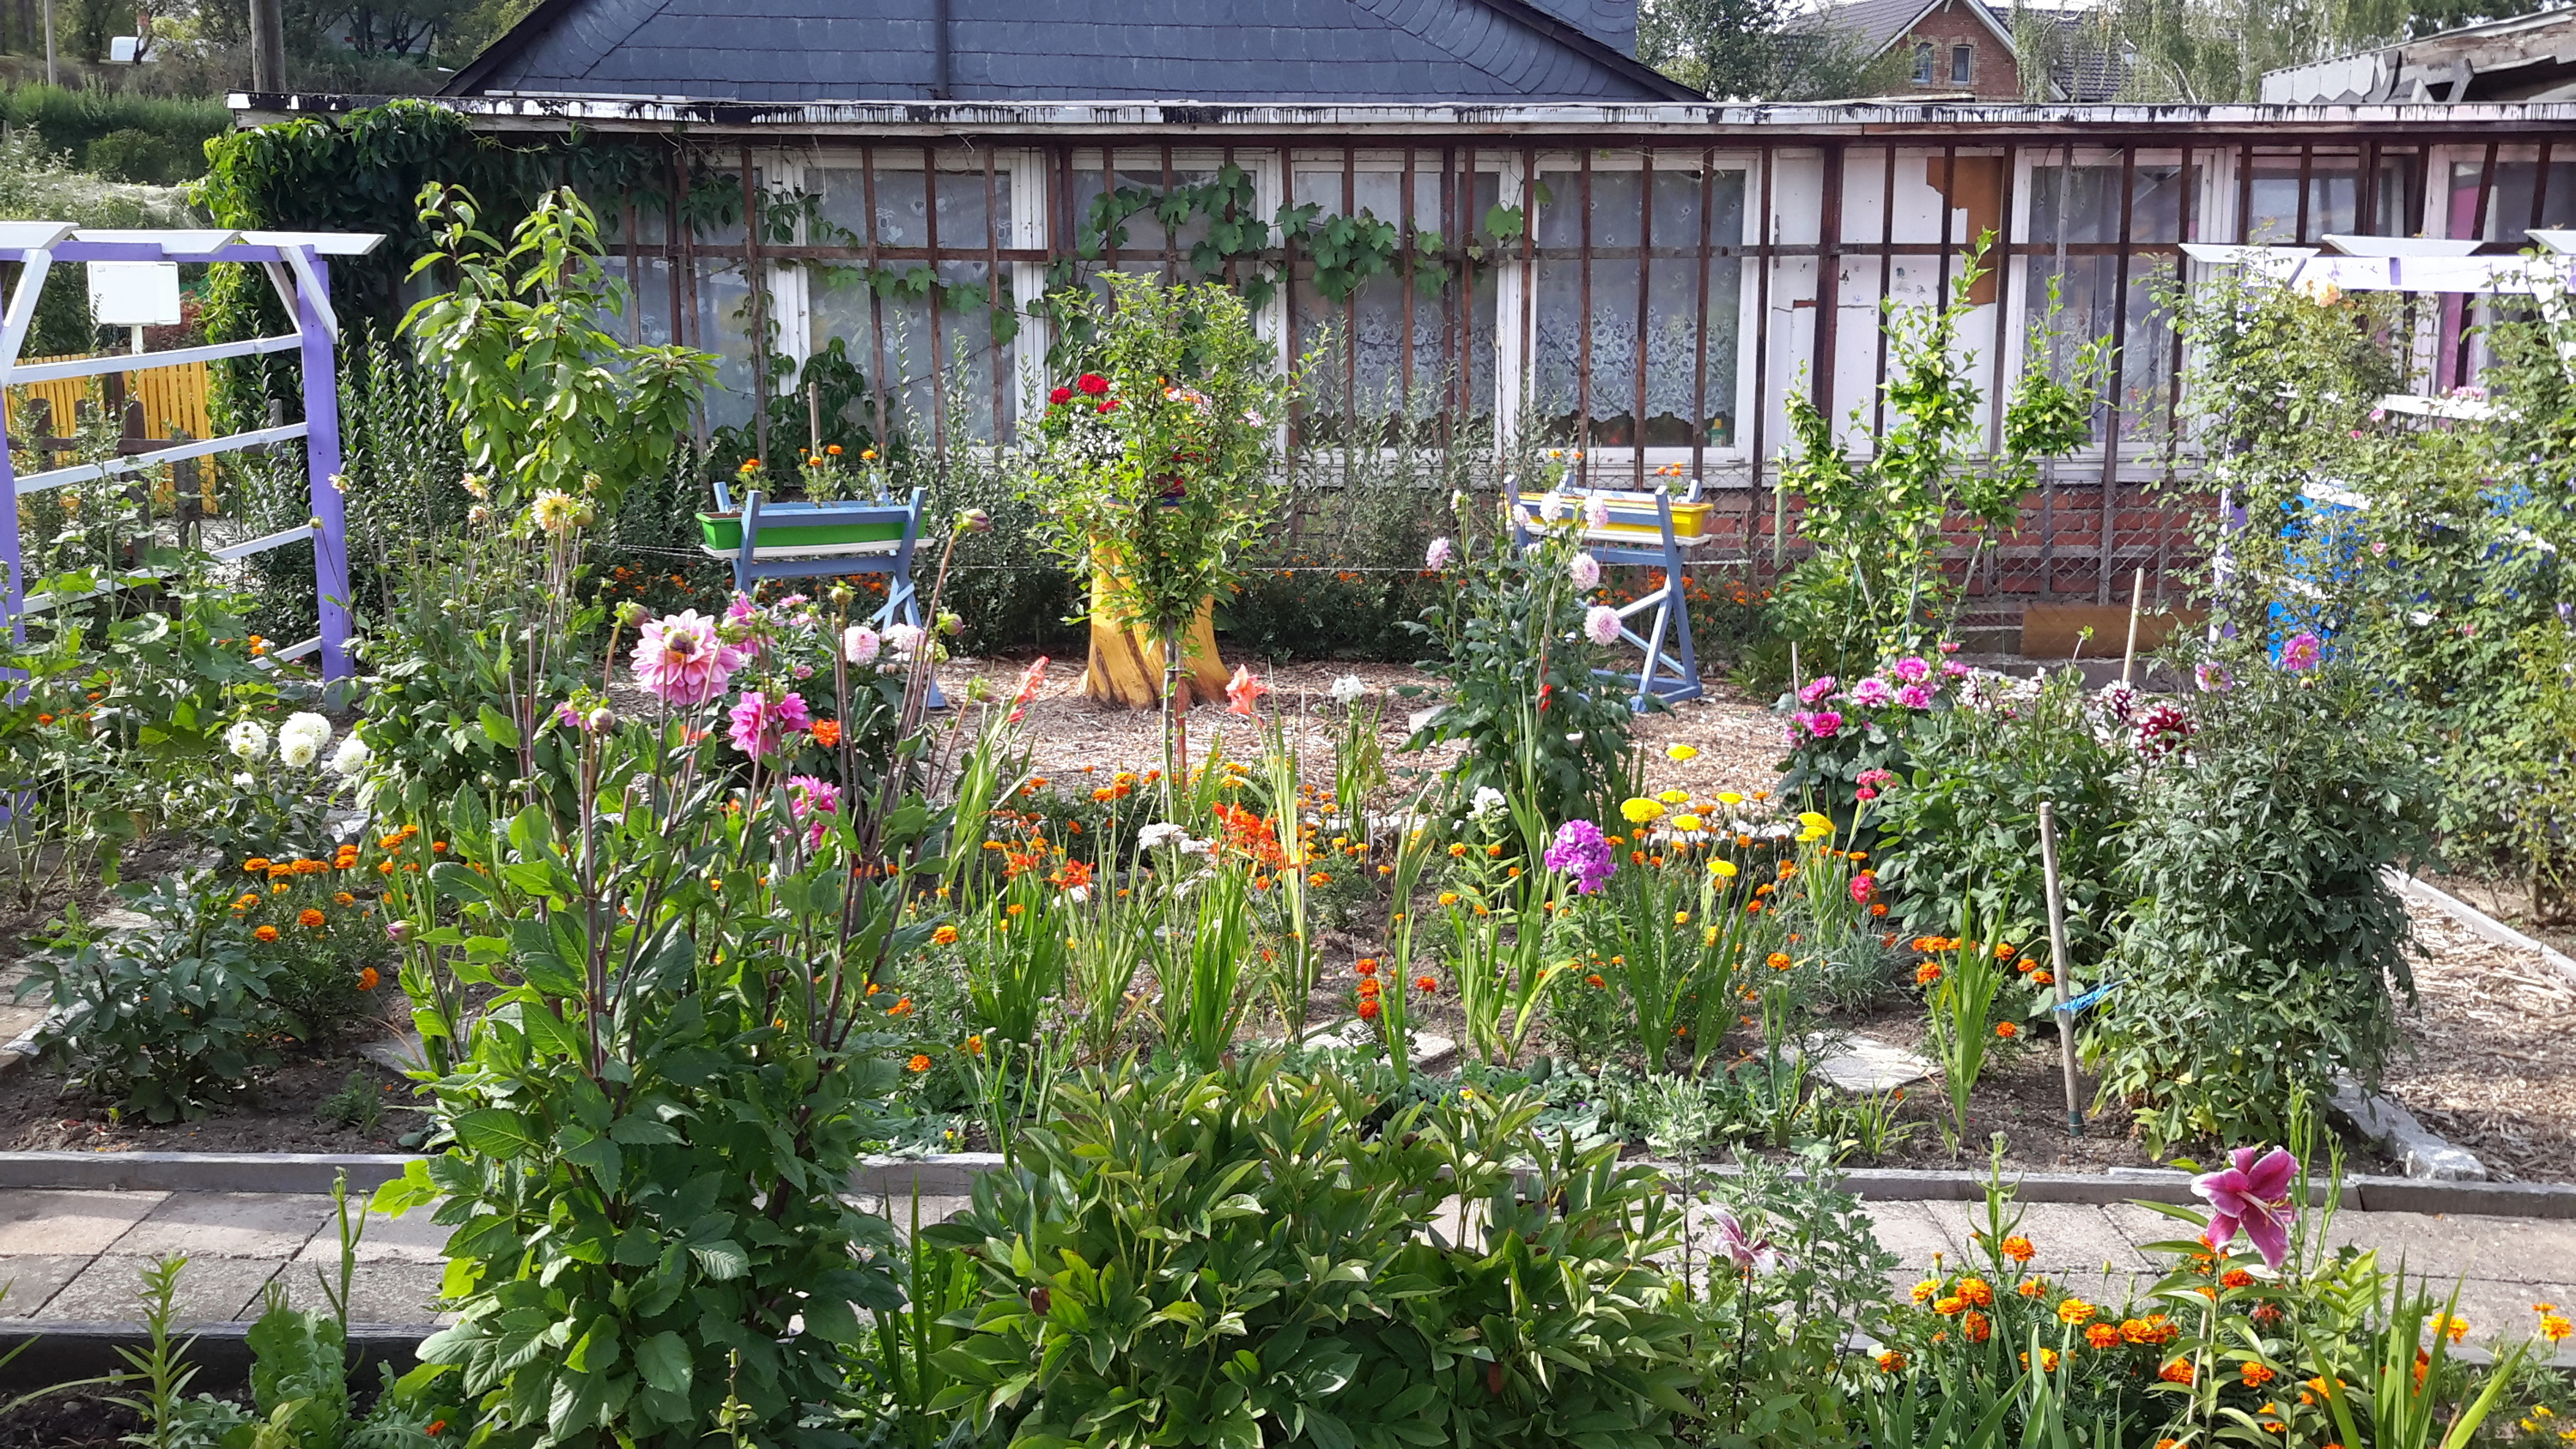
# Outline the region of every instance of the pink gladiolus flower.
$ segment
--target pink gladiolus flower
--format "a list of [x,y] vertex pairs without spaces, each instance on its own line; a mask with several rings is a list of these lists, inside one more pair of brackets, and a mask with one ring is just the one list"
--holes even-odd
[[1926,685],[1919,683],[1908,683],[1897,689],[1894,696],[1897,704],[1911,710],[1927,710],[1932,702],[1932,692]]
[[743,664],[746,655],[717,636],[717,622],[691,611],[647,621],[641,629],[631,664],[640,686],[669,705],[692,706],[706,703],[721,694],[731,674]]
[[1228,712],[1246,718],[1256,718],[1256,705],[1258,698],[1269,690],[1247,667],[1239,665],[1227,686]]
[[1899,659],[1891,667],[1891,671],[1899,680],[1909,683],[1920,683],[1929,679],[1932,669],[1930,663],[1919,656],[1910,655]]
[[1840,685],[1835,676],[1825,675],[1813,680],[1798,691],[1798,697],[1801,703],[1812,705],[1835,692]]
[[1040,656],[1024,673],[1007,720],[1010,724],[1022,721],[1026,705],[1032,701],[1042,686],[1050,661],[1047,656]]
[[2280,667],[2291,672],[2304,672],[2318,666],[2322,656],[2322,641],[2314,632],[2303,631],[2289,639],[2283,644],[2280,656]]
[[812,720],[799,694],[789,692],[773,703],[765,695],[755,692],[745,694],[729,711],[729,737],[736,748],[755,758],[761,758],[777,749],[787,734],[809,730]]
[[2269,1267],[2278,1270],[2287,1256],[2288,1197],[2299,1168],[2298,1160],[2284,1148],[2275,1147],[2267,1154],[2255,1146],[2232,1149],[2229,1168],[2195,1178],[2192,1190],[2210,1204],[2213,1216],[2203,1238],[2213,1250],[2224,1249],[2241,1227]]

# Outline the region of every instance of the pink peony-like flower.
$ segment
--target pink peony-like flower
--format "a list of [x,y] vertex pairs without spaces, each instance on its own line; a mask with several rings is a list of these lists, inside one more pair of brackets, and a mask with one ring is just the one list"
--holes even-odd
[[1617,641],[1621,634],[1622,626],[1617,612],[1606,606],[1594,606],[1586,611],[1583,629],[1584,634],[1596,645],[1607,646]]
[[1919,683],[1908,683],[1897,689],[1894,696],[1896,704],[1911,710],[1924,710],[1929,708],[1933,700],[1933,693],[1927,685]]
[[1583,506],[1583,517],[1587,529],[1597,531],[1606,529],[1610,522],[1610,509],[1605,500],[1595,494],[1587,498]]
[[1794,714],[1791,720],[1814,738],[1819,740],[1833,738],[1838,734],[1843,723],[1843,716],[1838,712],[1829,710]]
[[2299,1160],[2283,1148],[2239,1147],[2230,1152],[2230,1167],[2195,1178],[2192,1190],[2210,1204],[2213,1216],[2203,1238],[2213,1250],[2224,1249],[2241,1227],[2269,1267],[2278,1270],[2288,1252],[2289,1195],[2299,1169]]
[[1445,536],[1433,539],[1426,551],[1425,568],[1436,571],[1445,569],[1454,560],[1455,550],[1452,541]]
[[1932,665],[1920,656],[1909,655],[1896,660],[1889,670],[1902,682],[1919,683],[1929,679],[1932,672]]
[[1590,553],[1577,553],[1568,566],[1569,578],[1577,589],[1588,591],[1598,586],[1601,578],[1601,565]]
[[1812,705],[1834,693],[1839,686],[1836,676],[1826,675],[1817,678],[1799,689],[1798,696],[1801,703]]
[[1857,904],[1868,904],[1875,892],[1876,884],[1874,873],[1862,872],[1852,877],[1848,888],[1851,899]]
[[811,730],[812,720],[799,694],[789,692],[773,703],[762,693],[752,692],[744,694],[729,711],[729,737],[736,748],[756,759],[775,751],[787,734]]
[[1890,703],[1894,697],[1894,691],[1884,678],[1873,675],[1865,677],[1852,686],[1848,693],[1849,700],[1858,708],[1876,708]]
[[721,695],[732,673],[745,662],[745,653],[719,638],[717,622],[692,610],[647,621],[641,628],[631,663],[639,686],[667,704],[683,706],[701,705]]
[[1944,658],[1941,667],[1945,677],[1956,679],[1967,677],[1972,671],[1970,667],[1954,659]]

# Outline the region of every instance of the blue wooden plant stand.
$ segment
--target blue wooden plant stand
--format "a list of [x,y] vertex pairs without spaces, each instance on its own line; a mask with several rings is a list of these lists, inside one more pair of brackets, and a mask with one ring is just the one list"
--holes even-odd
[[[761,580],[882,574],[887,578],[886,600],[870,618],[878,629],[899,622],[919,628],[925,625],[911,572],[927,490],[915,488],[905,503],[882,497],[868,501],[766,504],[756,489],[741,500],[741,543],[732,551],[702,544],[701,550],[711,557],[731,561],[736,593],[749,595]],[[764,515],[774,524],[797,527],[900,526],[897,537],[855,543],[760,545],[760,526]],[[712,489],[719,510],[730,511],[734,506],[727,486],[719,480]],[[932,709],[946,706],[934,674],[929,683],[927,702]]]
[[[1600,497],[1611,510],[1607,528],[1583,530],[1588,552],[1603,565],[1638,565],[1663,569],[1662,586],[1617,610],[1621,623],[1620,641],[1644,652],[1640,669],[1631,673],[1597,669],[1598,676],[1618,682],[1631,693],[1634,712],[1645,713],[1650,698],[1669,704],[1701,697],[1704,691],[1699,674],[1684,589],[1686,552],[1705,540],[1676,535],[1671,493],[1659,484],[1649,495],[1630,490],[1556,490],[1565,507],[1578,515],[1589,498]],[[1526,547],[1536,533],[1545,531],[1544,494],[1521,494],[1512,480],[1504,488],[1516,499],[1512,515],[1515,545]],[[1643,614],[1651,616],[1642,634],[1629,623]],[[1694,480],[1687,502],[1697,502],[1699,484]]]

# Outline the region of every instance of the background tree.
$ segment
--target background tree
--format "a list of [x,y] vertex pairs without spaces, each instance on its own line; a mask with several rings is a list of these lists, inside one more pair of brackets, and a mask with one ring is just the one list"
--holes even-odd
[[1887,94],[1901,85],[1909,66],[1904,56],[1895,53],[1873,54],[1860,31],[1833,24],[1829,13],[1790,14],[1779,0],[1644,0],[1639,17],[1639,56],[1662,72],[1717,99],[1792,101],[1820,100]]

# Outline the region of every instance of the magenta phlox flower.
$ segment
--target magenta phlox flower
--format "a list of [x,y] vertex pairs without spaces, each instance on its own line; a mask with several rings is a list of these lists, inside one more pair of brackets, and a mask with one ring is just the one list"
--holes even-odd
[[1836,676],[1826,675],[1817,678],[1798,690],[1798,699],[1803,704],[1812,705],[1834,693],[1839,686]]
[[2230,1167],[2194,1178],[2193,1191],[2211,1205],[2212,1218],[2203,1238],[2214,1251],[2224,1249],[2241,1228],[2269,1267],[2279,1269],[2288,1252],[2289,1195],[2299,1169],[2299,1160],[2283,1148],[2239,1147],[2230,1152]]
[[2322,642],[2318,635],[2309,631],[2303,631],[2284,642],[2280,655],[2280,668],[2290,672],[2305,672],[2316,668],[2322,659]]
[[1899,681],[1910,683],[1921,683],[1931,678],[1932,665],[1920,656],[1910,655],[1897,659],[1889,669]]
[[717,622],[692,610],[651,620],[642,625],[631,662],[639,686],[668,704],[691,707],[709,702],[721,694],[733,672],[741,667],[748,656],[719,637]]
[[1855,683],[1848,692],[1849,701],[1858,708],[1878,708],[1890,703],[1894,697],[1894,691],[1886,679],[1872,674]]
[[1597,824],[1584,818],[1564,822],[1543,858],[1544,866],[1551,871],[1575,876],[1578,894],[1589,895],[1598,891],[1617,868],[1610,845]]
[[775,701],[756,691],[745,693],[729,711],[729,737],[736,748],[758,760],[778,749],[786,735],[810,730],[812,721],[806,706],[799,695],[790,691]]

